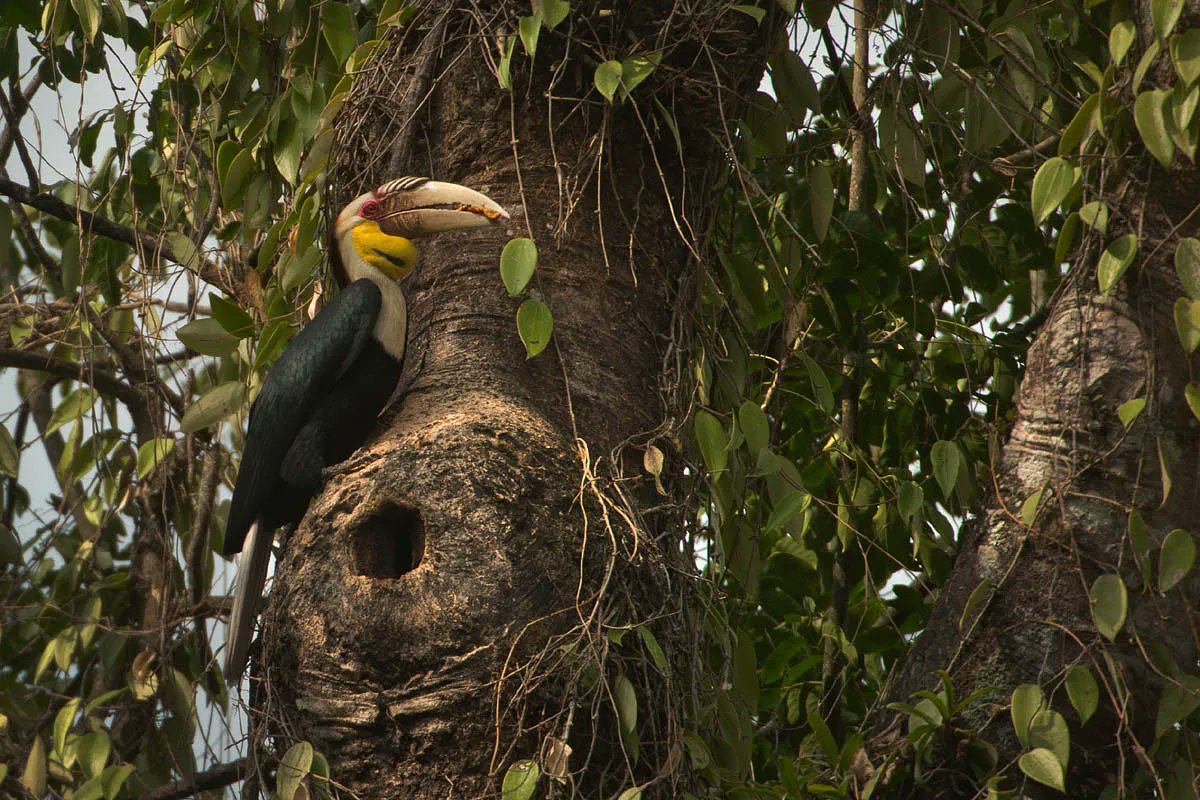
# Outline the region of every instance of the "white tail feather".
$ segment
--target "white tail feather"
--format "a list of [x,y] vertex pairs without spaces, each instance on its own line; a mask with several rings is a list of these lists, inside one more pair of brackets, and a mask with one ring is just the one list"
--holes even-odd
[[239,559],[233,604],[231,609],[225,655],[224,673],[227,685],[235,687],[239,683],[247,662],[260,602],[263,595],[270,558],[273,531],[263,532],[256,522],[248,531]]

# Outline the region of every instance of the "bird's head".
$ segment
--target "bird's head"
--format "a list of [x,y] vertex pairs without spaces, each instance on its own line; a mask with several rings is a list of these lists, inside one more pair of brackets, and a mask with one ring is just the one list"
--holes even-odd
[[417,266],[418,254],[412,239],[442,232],[480,227],[507,220],[510,216],[500,205],[481,193],[460,185],[421,178],[406,177],[390,181],[354,199],[339,214],[330,230],[330,252],[336,278],[342,286],[361,276],[356,268],[364,263],[397,281]]

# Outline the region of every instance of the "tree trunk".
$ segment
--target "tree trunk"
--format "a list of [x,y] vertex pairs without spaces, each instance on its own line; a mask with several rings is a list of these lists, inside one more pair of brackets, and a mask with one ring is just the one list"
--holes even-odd
[[[680,420],[662,391],[678,384],[672,333],[694,299],[695,252],[712,212],[711,194],[727,139],[723,120],[760,75],[775,26],[714,4],[573,4],[570,16],[553,31],[542,29],[533,66],[518,42],[512,57],[512,92],[498,87],[495,65],[527,5],[514,2],[427,4],[413,24],[391,31],[381,51],[360,75],[338,121],[334,202],[403,174],[426,175],[478,188],[513,212],[512,234],[536,239],[541,258],[532,289],[555,314],[553,343],[540,356],[527,360],[513,320],[520,300],[508,297],[497,273],[503,234],[450,235],[422,242],[422,265],[408,283],[410,331],[402,401],[392,407],[374,440],[340,467],[283,550],[267,610],[253,704],[277,750],[307,739],[329,759],[335,780],[363,797],[495,797],[506,770],[518,759],[536,759],[586,797],[606,796],[655,779],[669,797],[680,778],[676,703],[664,701],[665,685],[612,634],[650,621],[670,658],[687,658],[681,609],[693,569],[678,557],[679,509],[663,504],[643,466],[643,450],[656,440],[665,452]],[[662,63],[623,104],[609,104],[591,87],[598,53],[616,59],[662,51]],[[634,740],[618,733],[614,707],[628,720],[628,686],[639,707]],[[679,147],[666,117],[679,127]]]
[[[1159,592],[1158,547],[1170,531],[1195,526],[1197,423],[1183,396],[1195,368],[1180,344],[1173,316],[1176,300],[1184,294],[1172,260],[1180,238],[1197,235],[1194,214],[1200,171],[1178,153],[1169,172],[1145,155],[1115,165],[1099,194],[1112,210],[1106,237],[1087,229],[1070,274],[1052,300],[1046,324],[1030,351],[1014,426],[995,463],[994,489],[980,515],[966,524],[961,551],[928,625],[889,687],[888,702],[912,702],[915,691],[942,689],[937,670],[947,670],[957,699],[985,690],[952,725],[957,732],[924,756],[931,797],[970,796],[975,783],[966,754],[981,740],[995,748],[1002,769],[1042,742],[1019,742],[1008,707],[1015,687],[1037,683],[1052,709],[1064,715],[1070,734],[1070,759],[1066,776],[1068,797],[1095,797],[1110,783],[1127,786],[1136,769],[1161,770],[1171,753],[1158,747],[1154,766],[1145,752],[1155,742],[1161,693],[1169,686],[1182,687],[1200,651],[1192,614],[1200,589],[1196,572],[1165,594]],[[1128,273],[1106,295],[1097,289],[1097,264],[1106,244],[1129,232],[1138,235],[1137,257]],[[1092,592],[1116,600],[1121,592],[1092,587],[1100,576],[1119,576],[1127,594],[1128,615],[1113,642],[1103,634],[1112,624],[1096,624]],[[1099,685],[1099,711],[1084,725],[1069,700],[1064,678],[1071,666],[1087,667]],[[869,748],[877,761],[902,744],[909,727],[908,715],[887,711]],[[1127,427],[1117,415],[1122,405],[1139,397],[1146,400],[1145,410]],[[1143,89],[1157,77],[1169,86],[1173,66],[1161,54]],[[1021,791],[1031,798],[1064,796],[1044,785],[1027,779]],[[1144,2],[1138,15],[1140,42],[1146,47],[1153,36]],[[1027,501],[1043,490],[1035,516]],[[1176,31],[1197,21],[1187,12]],[[1142,530],[1148,531],[1149,544],[1138,542]]]

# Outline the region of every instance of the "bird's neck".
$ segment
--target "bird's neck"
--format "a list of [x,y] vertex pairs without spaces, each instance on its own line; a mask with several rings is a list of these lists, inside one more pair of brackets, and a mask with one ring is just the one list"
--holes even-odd
[[349,282],[364,279],[372,281],[380,289],[382,296],[382,306],[374,328],[374,337],[379,341],[390,356],[398,361],[402,360],[406,348],[407,325],[406,300],[399,284],[360,257],[351,241],[339,242],[339,254]]

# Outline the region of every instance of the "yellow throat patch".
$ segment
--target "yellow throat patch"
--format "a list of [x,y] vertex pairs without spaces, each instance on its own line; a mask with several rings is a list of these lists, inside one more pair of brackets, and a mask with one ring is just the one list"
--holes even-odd
[[397,280],[401,279],[416,266],[418,257],[415,245],[407,238],[388,235],[382,232],[376,222],[368,220],[358,224],[351,231],[352,241],[359,256],[370,265],[378,269],[390,278]]

